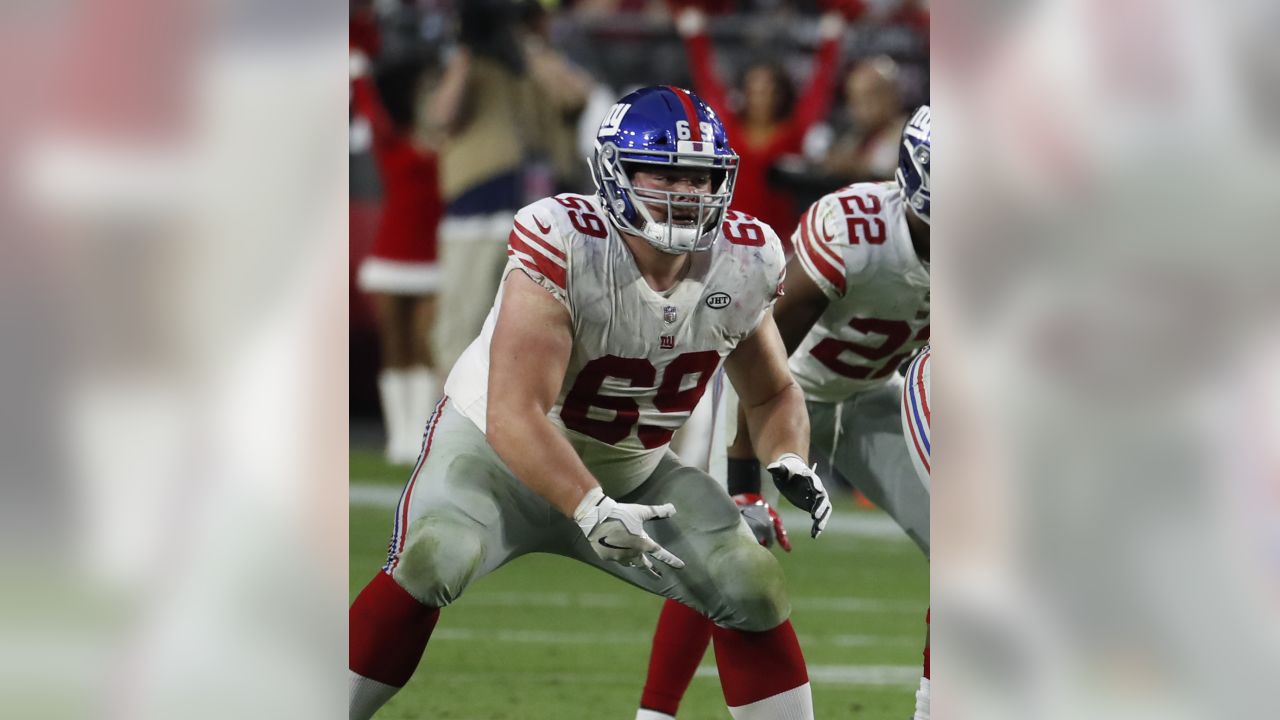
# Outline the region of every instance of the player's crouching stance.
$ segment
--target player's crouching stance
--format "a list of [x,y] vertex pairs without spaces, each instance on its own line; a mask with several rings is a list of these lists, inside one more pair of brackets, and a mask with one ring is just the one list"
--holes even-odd
[[368,718],[410,679],[442,608],[459,597],[469,584],[525,552],[550,552],[578,559],[648,591],[680,601],[713,619],[720,675],[731,713],[738,720],[812,718],[812,703],[804,661],[790,623],[781,569],[772,555],[758,544],[734,504],[706,473],[680,464],[666,448],[722,362],[739,393],[761,458],[779,464],[792,499],[813,516],[812,536],[818,536],[832,512],[822,482],[803,464],[810,436],[803,397],[787,370],[785,352],[770,313],[785,267],[780,243],[770,228],[728,208],[738,161],[714,112],[695,95],[674,87],[649,87],[623,97],[600,126],[591,162],[600,197],[562,195],[537,202],[518,212],[510,238],[507,274],[480,337],[469,347],[446,382],[446,394],[427,426],[421,456],[397,507],[388,562],[356,599],[350,611],[351,718]]
[[[807,398],[814,441],[810,451],[824,458],[892,517],[927,554],[929,549],[930,501],[928,480],[918,479],[911,465],[919,460],[903,442],[900,410],[903,382],[895,371],[928,340],[930,317],[929,293],[931,108],[919,107],[903,129],[897,180],[886,183],[855,183],[820,198],[805,214],[792,240],[797,251],[788,264],[788,292],[774,307],[776,323],[790,357],[790,370]],[[660,616],[637,720],[671,720],[710,641],[707,620],[677,603],[666,602]],[[728,451],[728,490],[742,505],[762,544],[776,540],[787,550],[785,530],[760,497],[760,472],[750,434],[739,424],[738,436]]]

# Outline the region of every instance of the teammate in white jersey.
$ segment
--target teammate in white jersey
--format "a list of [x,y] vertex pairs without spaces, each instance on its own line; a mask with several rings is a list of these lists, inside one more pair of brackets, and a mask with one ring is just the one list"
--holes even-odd
[[723,363],[740,396],[761,455],[783,479],[784,495],[813,516],[812,537],[824,528],[832,510],[821,481],[804,463],[810,440],[803,394],[790,376],[771,308],[782,287],[784,263],[780,241],[769,227],[730,209],[737,159],[712,108],[684,89],[647,87],[620,99],[602,122],[591,164],[600,196],[559,195],[519,210],[510,235],[506,275],[481,334],[458,361],[424,435],[423,449],[397,509],[388,562],[355,600],[350,613],[351,718],[368,718],[412,676],[442,607],[456,600],[469,584],[518,556],[536,550],[574,558],[651,592],[686,603],[719,624],[715,634],[725,696],[735,719],[812,719],[812,703],[805,666],[790,621],[781,568],[771,553],[759,546],[732,501],[707,474],[680,464],[666,446]]
[[[888,512],[927,555],[929,540],[929,490],[917,476],[902,433],[901,408],[903,380],[896,370],[929,340],[929,180],[931,121],[928,105],[915,110],[903,131],[896,182],[853,184],[822,197],[806,211],[792,239],[796,251],[789,263],[786,293],[776,306],[775,318],[790,357],[790,369],[806,396],[812,430],[812,452],[828,461],[876,504]],[[679,604],[667,602],[659,619],[637,720],[664,720],[673,718],[712,633],[708,621]],[[751,449],[759,437],[743,423],[729,452],[728,489],[745,511],[755,511],[751,524],[762,546],[775,540],[789,550],[785,529],[760,494],[760,466]]]
[[[909,364],[906,371],[901,403],[903,437],[919,479],[927,488],[931,487],[931,435],[930,380],[931,348],[927,345]],[[923,653],[923,672],[916,698],[916,709],[912,720],[930,720],[930,651],[928,627],[931,619],[926,614],[926,643]]]

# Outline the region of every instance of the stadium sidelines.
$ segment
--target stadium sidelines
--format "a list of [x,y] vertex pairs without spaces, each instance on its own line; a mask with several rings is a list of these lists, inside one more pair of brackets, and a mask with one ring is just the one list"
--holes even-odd
[[[883,513],[858,512],[854,513],[837,513],[831,518],[825,532],[837,535],[845,535],[870,539],[910,541],[893,520]],[[393,509],[399,501],[402,488],[374,482],[353,479],[350,485],[349,500],[350,507],[365,507]],[[779,513],[788,527],[805,527],[810,521],[806,514],[784,507],[779,509]]]

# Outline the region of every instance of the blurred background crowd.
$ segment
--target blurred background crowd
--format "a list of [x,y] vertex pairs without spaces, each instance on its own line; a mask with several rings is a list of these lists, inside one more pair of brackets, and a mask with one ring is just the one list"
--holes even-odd
[[[344,194],[350,192],[353,273],[377,237],[380,186],[369,125],[342,115],[352,104],[342,43],[353,13],[371,78],[416,47],[431,56],[437,83],[460,42],[458,8],[442,2],[371,7],[292,0],[70,0],[0,4],[8,101],[0,119],[5,233],[3,327],[4,571],[14,587],[0,616],[7,717],[317,718],[340,714],[346,692],[346,563],[349,484],[345,309]],[[1280,4],[1258,0],[1053,0],[932,6],[934,72],[924,76],[925,8],[876,0],[842,30],[839,69],[884,54],[894,61],[901,93],[930,93],[947,147],[933,211],[948,235],[932,258],[939,390],[931,597],[937,685],[954,717],[1224,718],[1274,715],[1269,688],[1280,667],[1280,472],[1276,217],[1280,210]],[[616,94],[640,82],[694,82],[687,51],[668,5],[576,1],[547,9],[553,50]],[[798,93],[809,81],[822,4],[744,2],[704,7],[719,78],[736,87],[749,58],[783,55]],[[351,411],[376,428],[378,347],[370,295],[351,293]],[[830,126],[840,121],[844,87],[832,85]],[[366,510],[380,520],[370,547],[385,539],[385,510]],[[349,191],[342,146],[355,141]]]
[[352,0],[350,26],[350,393],[353,441],[364,445],[385,437],[388,460],[413,462],[421,427],[453,362],[478,332],[495,293],[513,212],[529,202],[559,192],[594,193],[586,161],[600,119],[618,97],[642,85],[671,84],[695,90],[722,115],[742,164],[733,207],[767,221],[786,242],[805,207],[823,194],[850,182],[891,178],[896,164],[896,142],[907,110],[929,96],[929,8],[923,0]]

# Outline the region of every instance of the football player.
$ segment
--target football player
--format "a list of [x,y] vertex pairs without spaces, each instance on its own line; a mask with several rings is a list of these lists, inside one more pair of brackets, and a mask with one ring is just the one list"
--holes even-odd
[[[929,546],[929,489],[913,470],[900,419],[903,380],[896,370],[929,340],[930,107],[922,106],[912,114],[902,133],[896,182],[855,183],[822,197],[806,211],[793,237],[795,253],[789,263],[786,293],[775,307],[775,319],[790,357],[790,369],[806,395],[815,453],[824,457],[872,501],[889,513],[927,555]],[[710,622],[690,608],[668,600],[660,616],[637,720],[667,720],[673,718],[713,631]],[[760,465],[752,456],[754,430],[742,423],[729,453],[728,488],[763,546],[776,542],[790,550],[783,523],[760,495]]]
[[[907,367],[901,405],[903,436],[919,480],[928,489],[931,485],[930,458],[931,454],[930,371],[931,349],[927,344]],[[916,695],[916,710],[912,720],[929,720],[930,704],[930,680],[929,613],[926,617],[926,645],[923,652],[923,672],[919,688]]]
[[350,612],[350,718],[368,718],[410,679],[442,609],[475,581],[516,557],[536,550],[574,558],[649,591],[679,601],[714,619],[721,680],[733,718],[813,718],[806,667],[791,624],[781,568],[771,553],[759,545],[734,503],[710,476],[678,462],[666,447],[723,363],[739,394],[756,446],[789,500],[811,514],[813,538],[825,528],[832,510],[824,486],[804,461],[810,441],[803,394],[792,378],[770,308],[781,290],[785,263],[779,239],[769,227],[729,208],[738,162],[717,116],[699,97],[681,88],[657,85],[623,96],[603,120],[590,161],[598,196],[560,195],[526,206],[514,218],[504,279],[484,327],[446,380],[446,392],[426,428],[421,454],[395,513],[388,562],[353,602]]

